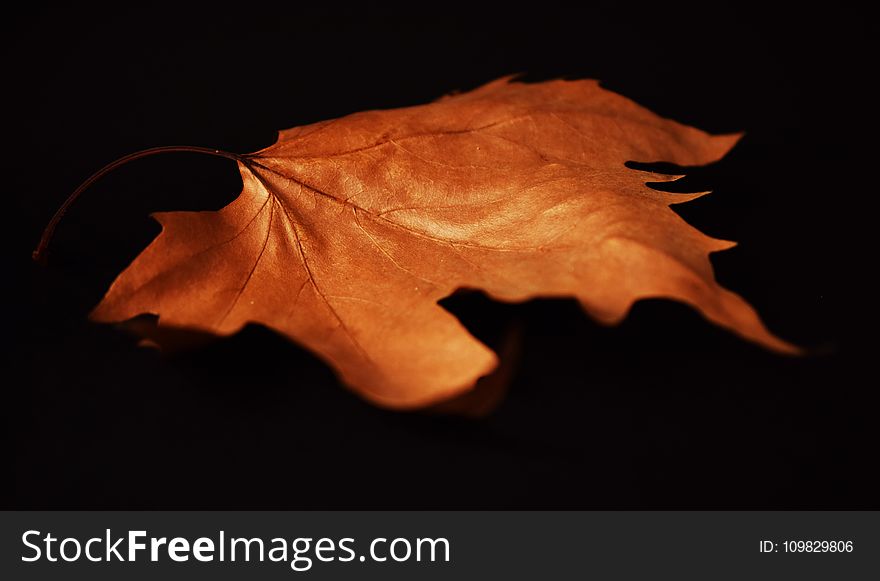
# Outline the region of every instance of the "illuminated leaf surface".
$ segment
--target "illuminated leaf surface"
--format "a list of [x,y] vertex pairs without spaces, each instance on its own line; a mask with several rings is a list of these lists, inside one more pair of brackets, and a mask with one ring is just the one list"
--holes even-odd
[[790,352],[796,349],[769,333],[746,301],[716,284],[708,254],[733,245],[701,234],[668,207],[700,196],[665,193],[646,187],[646,182],[669,181],[678,177],[633,170],[623,165],[628,161],[702,165],[719,159],[737,142],[738,135],[715,136],[661,117],[591,81],[556,81],[529,85],[501,79],[468,93],[446,97],[428,105],[384,111],[370,111],[283,131],[275,144],[238,162],[245,188],[234,202],[217,212],[169,212],[155,215],[164,228],[154,242],[118,277],[92,316],[99,321],[122,321],[144,313],[158,314],[160,325],[230,335],[249,323],[261,323],[306,347],[328,362],[348,386],[379,405],[398,408],[421,407],[459,395],[495,368],[498,359],[437,302],[460,288],[480,289],[499,301],[522,301],[537,297],[576,297],[590,316],[608,325],[620,322],[636,299],[663,297],[685,302],[717,324],[771,349]]

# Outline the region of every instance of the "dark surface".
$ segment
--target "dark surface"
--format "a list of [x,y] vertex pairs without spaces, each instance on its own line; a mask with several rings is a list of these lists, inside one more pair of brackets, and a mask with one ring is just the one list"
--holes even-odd
[[[472,4],[395,8],[298,8],[290,13],[222,10],[210,12],[129,8],[87,14],[78,8],[9,17],[4,43],[8,129],[4,186],[13,296],[3,311],[12,321],[6,391],[15,493],[3,499],[10,508],[877,508],[875,373],[866,373],[867,325],[858,289],[863,231],[855,227],[861,203],[877,189],[857,182],[865,149],[853,138],[863,129],[869,100],[862,77],[868,74],[868,19],[853,13],[775,14],[706,2],[707,9],[572,9],[543,2],[528,11],[506,7],[474,13]],[[448,306],[480,335],[490,336],[514,320],[525,325],[524,350],[508,397],[494,414],[480,421],[374,409],[337,384],[328,367],[261,327],[187,354],[169,357],[138,347],[126,333],[85,319],[111,281],[159,231],[149,211],[218,208],[236,197],[241,184],[232,162],[184,154],[135,162],[94,186],[61,224],[47,269],[31,263],[29,255],[52,211],[77,184],[104,163],[137,149],[183,143],[247,153],[273,143],[276,130],[362,110],[420,103],[513,72],[525,72],[533,80],[557,76],[592,77],[660,113],[714,132],[747,131],[746,137],[723,162],[686,177],[685,187],[716,192],[676,210],[712,236],[740,241],[739,247],[712,257],[721,283],[748,298],[778,335],[815,351],[799,360],[773,355],[713,327],[683,306],[661,301],[640,302],[620,328],[598,327],[567,300],[500,306],[477,294],[451,298]]]

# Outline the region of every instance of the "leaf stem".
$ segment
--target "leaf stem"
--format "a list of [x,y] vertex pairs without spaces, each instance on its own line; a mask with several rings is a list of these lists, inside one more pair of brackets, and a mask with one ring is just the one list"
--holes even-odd
[[159,154],[184,152],[204,154],[244,162],[246,156],[221,150],[195,146],[164,146],[151,148],[135,152],[122,157],[106,165],[93,174],[87,179],[68,197],[51,218],[44,230],[39,243],[32,255],[35,261],[45,264],[48,247],[59,223],[72,204],[91,186],[107,174],[121,166],[135,160]]

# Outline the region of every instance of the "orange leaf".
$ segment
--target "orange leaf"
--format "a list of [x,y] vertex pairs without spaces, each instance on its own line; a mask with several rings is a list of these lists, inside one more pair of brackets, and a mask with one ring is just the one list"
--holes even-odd
[[700,196],[664,193],[647,187],[645,181],[670,181],[677,177],[627,169],[625,161],[702,165],[719,159],[737,142],[738,135],[715,136],[661,117],[591,81],[555,81],[528,85],[501,79],[468,93],[446,97],[429,105],[383,111],[371,111],[283,131],[274,146],[237,158],[245,187],[236,200],[218,212],[173,212],[156,214],[164,230],[116,280],[92,316],[99,321],[122,321],[144,313],[157,314],[160,325],[229,336],[248,323],[260,323],[305,346],[329,363],[348,386],[375,403],[392,408],[421,407],[457,396],[495,368],[497,358],[437,302],[462,287],[480,289],[499,301],[522,301],[537,297],[576,297],[591,316],[607,325],[620,322],[636,299],[662,296],[690,304],[712,322],[771,349],[791,353],[797,349],[769,333],[746,301],[716,284],[708,255],[733,244],[704,236],[668,207]]

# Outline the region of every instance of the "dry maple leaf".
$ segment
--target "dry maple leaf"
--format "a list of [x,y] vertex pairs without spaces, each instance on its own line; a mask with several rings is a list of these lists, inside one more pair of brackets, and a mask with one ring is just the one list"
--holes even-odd
[[675,299],[693,306],[712,322],[771,349],[790,353],[797,349],[769,333],[745,300],[716,284],[708,255],[733,244],[708,237],[690,226],[668,206],[700,196],[665,193],[646,187],[646,181],[668,181],[681,177],[631,170],[625,161],[666,162],[687,166],[706,164],[722,157],[740,136],[715,136],[661,117],[589,80],[523,84],[506,78],[423,106],[361,113],[281,132],[277,143],[254,154],[236,156],[244,186],[239,198],[219,211],[158,213],[163,231],[115,281],[92,315],[98,321],[123,321],[144,313],[159,315],[159,325],[230,335],[249,323],[260,323],[309,348],[331,365],[346,384],[371,401],[393,409],[426,406],[466,391],[497,365],[496,355],[472,336],[438,301],[460,288],[480,289],[500,301],[523,301],[536,297],[576,297],[591,316],[607,325],[621,321],[635,300],[651,297]]

